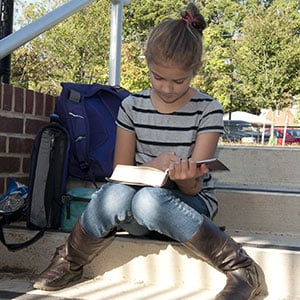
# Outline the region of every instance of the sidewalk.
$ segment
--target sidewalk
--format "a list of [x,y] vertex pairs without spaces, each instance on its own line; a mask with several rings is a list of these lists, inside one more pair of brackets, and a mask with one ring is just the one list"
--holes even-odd
[[[81,282],[71,287],[55,292],[47,292],[36,290],[32,290],[32,283],[35,279],[28,275],[20,273],[18,274],[0,274],[0,300],[9,300],[13,299],[18,300],[100,300],[213,300],[218,291],[206,290],[195,290],[172,287],[168,286],[168,287],[149,285],[147,286],[142,283],[133,283],[114,281],[99,279],[94,279]],[[255,300],[299,300],[300,298],[277,298],[273,296],[267,297],[256,297]]]
[[18,273],[20,274],[0,274],[0,299],[3,300],[13,299],[20,300],[76,300],[197,300],[212,300],[214,297],[215,291],[200,291],[166,287],[160,286],[147,286],[142,283],[133,283],[113,281],[100,279],[84,280],[71,287],[55,292],[47,292],[36,290],[32,290],[32,283],[35,279],[27,274]]

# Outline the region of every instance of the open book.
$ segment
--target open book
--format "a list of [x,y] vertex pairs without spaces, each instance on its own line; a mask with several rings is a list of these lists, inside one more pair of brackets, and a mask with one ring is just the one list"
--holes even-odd
[[[110,178],[106,178],[108,181],[122,183],[131,185],[135,185],[152,186],[159,187],[163,186],[167,183],[168,179],[168,170],[164,171],[154,168],[146,166],[117,165],[114,170]],[[199,161],[197,163],[198,167],[202,164],[206,164],[210,171],[222,171],[229,170],[222,162],[215,158]]]

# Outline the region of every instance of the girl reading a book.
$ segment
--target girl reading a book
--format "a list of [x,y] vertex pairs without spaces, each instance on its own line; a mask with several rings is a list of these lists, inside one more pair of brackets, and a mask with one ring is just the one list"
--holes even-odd
[[50,265],[40,276],[34,284],[35,288],[46,290],[55,290],[63,288],[81,278],[84,266],[111,243],[117,228],[121,228],[134,235],[146,235],[153,231],[175,240],[195,252],[198,257],[204,260],[227,276],[227,282],[224,288],[215,298],[221,300],[242,300],[251,299],[256,295],[266,292],[263,271],[237,243],[211,221],[216,214],[218,204],[211,175],[207,166],[203,164],[197,167],[196,161],[207,159],[214,157],[219,138],[223,131],[223,111],[218,101],[207,95],[191,87],[191,81],[197,73],[202,63],[202,38],[206,23],[195,4],[189,4],[178,19],[167,19],[156,26],[151,32],[146,46],[145,55],[149,71],[151,87],[128,97],[122,102],[117,119],[117,134],[114,164],[150,166],[164,171],[168,168],[169,182],[164,187],[140,186],[118,183],[106,183],[95,193],[64,245],[58,247]]

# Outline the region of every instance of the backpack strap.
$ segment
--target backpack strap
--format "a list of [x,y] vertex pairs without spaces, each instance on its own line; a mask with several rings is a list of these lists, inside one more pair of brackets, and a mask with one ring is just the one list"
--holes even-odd
[[21,243],[7,243],[4,236],[3,226],[0,220],[0,241],[1,241],[3,245],[5,245],[8,250],[11,251],[15,251],[23,249],[31,245],[37,241],[44,235],[45,229],[43,229],[38,232],[33,237],[26,241]]
[[74,152],[78,160],[80,169],[87,173],[90,179],[94,184],[97,188],[97,185],[95,181],[94,176],[91,172],[88,158],[89,148],[89,124],[86,118],[87,115],[86,110],[84,99],[86,96],[77,91],[73,89],[69,89],[68,100],[72,101],[76,103],[82,103],[82,105],[78,105],[76,109],[76,114],[72,114],[72,128],[75,128],[80,131],[75,141],[73,144],[74,148]]

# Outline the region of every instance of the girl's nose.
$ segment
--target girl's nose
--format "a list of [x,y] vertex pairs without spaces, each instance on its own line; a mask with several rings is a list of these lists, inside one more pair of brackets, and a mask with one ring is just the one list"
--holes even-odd
[[162,85],[162,91],[165,93],[171,93],[173,90],[173,83],[168,81],[165,81]]

